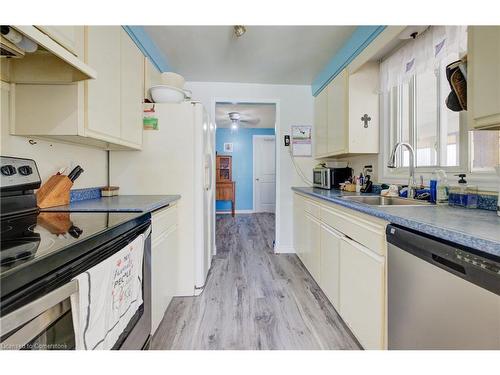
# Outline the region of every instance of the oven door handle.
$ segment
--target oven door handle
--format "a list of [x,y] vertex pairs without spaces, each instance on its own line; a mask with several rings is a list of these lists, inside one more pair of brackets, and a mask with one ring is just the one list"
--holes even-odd
[[23,306],[0,319],[0,325],[4,333],[8,333],[30,321],[51,308],[65,300],[78,291],[78,284],[77,280],[73,280],[68,283],[55,290],[52,291],[42,297]]

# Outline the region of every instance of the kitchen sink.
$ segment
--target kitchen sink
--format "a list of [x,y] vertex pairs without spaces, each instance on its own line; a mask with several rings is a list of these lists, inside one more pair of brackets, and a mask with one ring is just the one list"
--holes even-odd
[[344,196],[341,198],[348,200],[354,201],[365,204],[375,206],[426,206],[432,204],[426,201],[423,201],[398,197],[370,196]]

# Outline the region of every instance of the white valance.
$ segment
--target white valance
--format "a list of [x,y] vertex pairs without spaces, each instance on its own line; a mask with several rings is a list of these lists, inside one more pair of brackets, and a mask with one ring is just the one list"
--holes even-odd
[[425,32],[415,39],[410,41],[382,62],[380,68],[380,87],[383,92],[388,92],[391,88],[407,82],[415,75],[430,70],[434,70],[439,68],[441,63],[444,59],[449,59],[451,55],[455,60],[461,57],[467,52],[467,26],[431,26]]

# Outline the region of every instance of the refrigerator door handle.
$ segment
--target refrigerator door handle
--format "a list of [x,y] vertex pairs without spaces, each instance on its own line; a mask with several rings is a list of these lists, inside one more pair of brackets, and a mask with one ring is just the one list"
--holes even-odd
[[212,167],[212,159],[210,154],[206,154],[205,157],[205,176],[204,187],[207,191],[211,189],[212,187],[212,172],[213,174]]

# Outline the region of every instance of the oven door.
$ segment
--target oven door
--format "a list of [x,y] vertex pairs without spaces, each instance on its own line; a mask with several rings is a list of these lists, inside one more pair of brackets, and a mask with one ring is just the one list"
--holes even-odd
[[78,292],[78,286],[76,280],[71,282],[24,306],[2,318],[1,322],[2,326],[2,331],[7,333],[1,337],[0,349],[4,350],[8,349],[15,350],[23,349],[34,350],[65,350],[74,349],[75,345],[75,341],[70,298],[72,294]]

